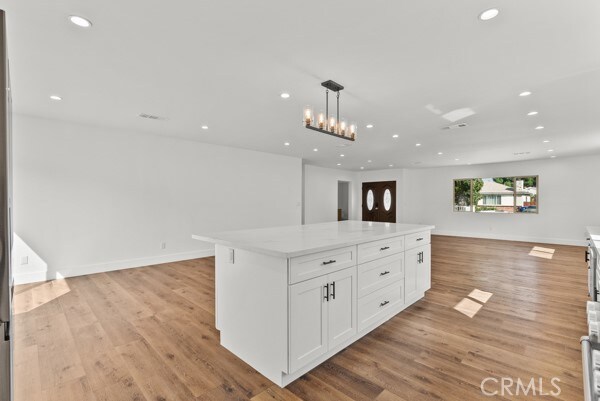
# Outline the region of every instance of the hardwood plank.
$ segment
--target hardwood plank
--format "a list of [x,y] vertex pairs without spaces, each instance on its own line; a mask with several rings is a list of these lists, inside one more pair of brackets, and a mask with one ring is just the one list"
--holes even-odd
[[283,389],[276,385],[273,385],[259,394],[251,398],[251,401],[303,401],[287,389]]
[[[282,400],[399,401],[442,400],[457,401],[486,399],[479,387],[485,377],[522,379],[543,378],[547,384],[552,377],[560,378],[561,394],[556,400],[581,400],[582,388],[579,337],[586,333],[587,270],[583,260],[581,247],[434,236],[432,240],[432,288],[423,299],[284,389],[278,388],[219,344],[219,333],[214,327],[214,257],[19,286],[15,289],[15,401],[141,401]],[[452,308],[476,289],[494,294],[471,319]],[[528,254],[536,245],[554,249],[553,259],[537,258]],[[496,399],[524,400],[532,398],[521,395]]]

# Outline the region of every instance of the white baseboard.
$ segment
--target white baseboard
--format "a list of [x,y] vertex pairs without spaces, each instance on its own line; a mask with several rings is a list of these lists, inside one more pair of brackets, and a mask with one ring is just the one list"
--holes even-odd
[[500,240],[513,241],[537,243],[580,246],[587,246],[587,241],[583,238],[580,240],[556,238],[533,237],[512,235],[489,233],[476,233],[442,230],[432,230],[433,235],[452,236],[472,238],[479,238]]
[[36,272],[18,273],[14,275],[14,284],[17,285],[64,278],[105,272],[147,266],[213,256],[214,256],[214,248],[203,250],[141,258],[94,264],[68,267]]

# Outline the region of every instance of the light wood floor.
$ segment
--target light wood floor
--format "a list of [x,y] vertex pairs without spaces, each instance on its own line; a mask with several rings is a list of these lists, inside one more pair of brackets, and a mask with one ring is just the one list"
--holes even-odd
[[[21,286],[15,290],[15,369],[16,401],[221,400],[363,400],[396,401],[447,400],[465,401],[487,399],[480,391],[480,382],[488,376],[543,380],[545,392],[552,390],[549,379],[559,377],[561,394],[553,400],[581,400],[582,394],[579,337],[585,333],[586,272],[582,247],[540,245],[556,249],[552,260],[528,255],[534,244],[449,237],[433,237],[432,287],[425,298],[283,390],[274,385],[219,345],[218,334],[214,327],[214,279],[212,258],[126,270]],[[493,296],[472,319],[452,309],[474,289],[491,292]],[[496,397],[491,399],[534,399],[530,393],[528,397]],[[500,387],[491,385],[486,387],[490,392]]]

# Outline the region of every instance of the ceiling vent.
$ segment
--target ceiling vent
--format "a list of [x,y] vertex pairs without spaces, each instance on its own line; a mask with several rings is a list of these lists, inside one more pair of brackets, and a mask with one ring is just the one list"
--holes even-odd
[[514,155],[517,156],[521,156],[530,154],[530,152],[528,151],[524,152],[515,152]]
[[139,117],[147,119],[155,120],[159,120],[162,119],[161,117],[154,115],[144,113],[140,113],[139,116]]
[[450,130],[454,129],[463,128],[468,126],[468,124],[464,123],[460,123],[458,124],[443,127],[442,129],[445,130]]

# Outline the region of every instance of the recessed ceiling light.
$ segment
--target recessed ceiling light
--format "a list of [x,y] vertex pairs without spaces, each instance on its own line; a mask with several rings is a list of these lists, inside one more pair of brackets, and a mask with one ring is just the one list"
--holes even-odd
[[341,163],[337,163],[337,166],[341,166]]
[[443,152],[439,152],[436,154],[440,155],[443,155]]
[[371,163],[372,161],[373,160],[368,160],[368,163]]
[[400,137],[399,136],[398,134],[395,134],[391,137],[396,138]]
[[537,130],[545,129],[544,128],[544,126],[538,126],[534,128]]
[[344,154],[340,154],[340,157],[344,157],[345,155]]
[[314,148],[313,151],[316,152],[319,150],[316,148]]
[[80,27],[87,28],[91,27],[92,25],[91,21],[87,19],[80,16],[71,15],[70,17],[69,15],[69,20],[74,24]]
[[290,146],[290,143],[289,142],[285,142],[284,145],[285,146]]
[[453,160],[458,161],[461,159],[456,158]]
[[63,98],[57,95],[52,95],[51,94],[50,99],[57,101],[63,100],[61,99]]
[[473,163],[467,163],[467,165],[471,165]]
[[532,92],[528,91],[524,91],[519,94],[520,97],[524,97],[528,96],[532,94]]
[[537,115],[538,113],[538,111],[530,111],[530,112],[526,114],[529,116]]
[[555,157],[557,156],[554,155],[550,156],[550,158],[557,158]]
[[544,140],[543,143],[548,143],[551,141],[549,140]]
[[200,127],[204,130],[208,130],[209,127],[206,125],[204,125]]
[[360,169],[363,170],[365,168],[361,166]]
[[372,124],[368,124],[367,123],[366,128],[372,128],[375,126]]
[[421,145],[421,143],[416,143],[415,145],[416,147],[420,147]]
[[290,98],[290,94],[286,92],[282,93],[280,95],[281,98],[286,99]]
[[389,164],[389,167],[393,167],[393,164]]
[[479,19],[485,21],[490,20],[494,18],[499,14],[499,10],[495,8],[491,8],[482,12],[479,16]]
[[554,149],[549,149],[548,152],[554,152]]

